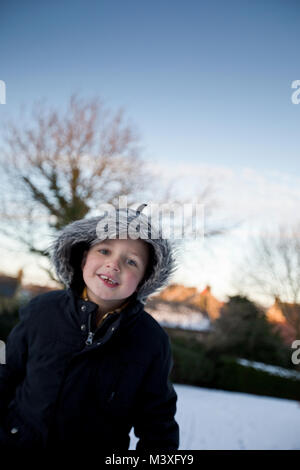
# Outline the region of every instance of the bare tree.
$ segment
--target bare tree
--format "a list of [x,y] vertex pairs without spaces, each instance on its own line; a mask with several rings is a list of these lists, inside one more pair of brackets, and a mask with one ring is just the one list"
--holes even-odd
[[299,306],[300,298],[300,225],[299,223],[292,227],[278,227],[277,231],[265,232],[256,237],[252,237],[247,254],[239,272],[241,291],[247,291],[253,294],[265,295],[271,299],[276,300],[284,315],[288,323],[292,326],[298,338],[300,335],[300,310]]
[[[120,193],[127,196],[129,205],[139,198],[139,193],[147,194],[146,188],[154,188],[150,183],[150,175],[145,169],[145,163],[141,157],[140,139],[133,125],[126,123],[124,110],[121,109],[114,113],[105,107],[99,99],[85,101],[73,95],[70,99],[65,115],[60,111],[47,108],[44,103],[37,103],[33,108],[29,124],[22,121],[8,123],[5,130],[4,143],[0,156],[0,164],[2,169],[1,218],[1,233],[25,246],[27,251],[39,255],[44,254],[45,238],[68,223],[94,213],[102,202],[115,204]],[[148,198],[152,194],[148,190]]]
[[[24,118],[7,124],[4,136],[4,144],[0,154],[0,164],[2,168],[1,221],[1,233],[13,240],[32,254],[43,255],[46,245],[45,241],[65,225],[88,215],[93,216],[103,202],[117,205],[119,196],[126,196],[128,205],[149,200],[158,203],[166,202],[183,203],[188,201],[179,200],[176,190],[176,181],[171,181],[166,185],[160,184],[158,175],[152,176],[150,163],[142,158],[142,148],[139,136],[133,125],[126,121],[123,108],[114,113],[98,99],[84,100],[73,94],[64,113],[60,110],[48,108],[43,102],[34,105],[28,123]],[[206,204],[207,213],[212,206],[210,184],[205,184],[201,193],[197,195],[197,201]],[[215,227],[206,231],[206,237],[224,233],[225,227]]]

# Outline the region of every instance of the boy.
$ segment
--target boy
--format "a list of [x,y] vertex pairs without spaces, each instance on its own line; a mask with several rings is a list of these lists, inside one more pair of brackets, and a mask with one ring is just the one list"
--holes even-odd
[[[156,233],[155,238],[141,238],[151,232],[152,227],[145,216],[130,209],[118,209],[114,215],[108,213],[106,231],[99,234],[98,227],[103,218],[82,219],[66,226],[51,247],[52,260],[58,276],[68,289],[48,293],[35,297],[20,313],[21,320],[8,337],[6,365],[0,365],[0,444],[12,449],[40,449],[69,451],[81,455],[94,455],[98,451],[127,451],[129,446],[129,434],[132,426],[138,439],[137,450],[176,450],[179,444],[178,426],[174,418],[177,396],[168,379],[172,361],[168,336],[159,325],[143,308],[147,297],[165,284],[175,269],[174,251],[170,243]],[[128,238],[130,224],[139,214],[139,239]],[[112,224],[111,218],[117,215],[117,224]]]

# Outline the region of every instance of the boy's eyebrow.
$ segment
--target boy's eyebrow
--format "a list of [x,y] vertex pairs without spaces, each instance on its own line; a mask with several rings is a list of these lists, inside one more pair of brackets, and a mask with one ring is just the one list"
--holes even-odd
[[131,251],[129,251],[128,254],[133,255],[139,257],[141,257],[141,254]]
[[[131,255],[134,255],[138,257],[142,257],[142,255],[143,254],[139,253],[129,250],[127,253]],[[110,239],[106,239],[108,240],[104,240],[98,244],[102,244],[101,245],[106,243],[109,242],[114,241]]]

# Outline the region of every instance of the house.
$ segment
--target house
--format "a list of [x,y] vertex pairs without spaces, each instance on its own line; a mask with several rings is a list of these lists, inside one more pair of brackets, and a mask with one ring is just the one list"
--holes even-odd
[[225,303],[220,301],[211,293],[211,288],[208,284],[201,292],[196,294],[192,300],[192,303],[199,306],[202,310],[207,313],[211,320],[215,320],[220,316],[220,312],[224,304]]
[[198,307],[190,305],[184,302],[180,302],[164,300],[156,296],[151,296],[147,301],[145,307],[146,311],[151,315],[164,327],[175,329],[181,329],[200,332],[208,332],[210,329],[210,321],[206,313],[202,312]]
[[225,303],[220,301],[212,295],[211,288],[208,284],[200,293],[196,287],[186,287],[182,285],[176,284],[172,284],[158,294],[158,299],[169,301],[182,302],[186,305],[194,306],[201,310],[201,312],[207,314],[210,319],[214,320],[219,317],[221,309]]
[[21,268],[18,272],[17,277],[8,276],[2,273],[0,275],[0,298],[11,299],[13,299],[17,297],[21,288],[22,283],[23,271]]
[[27,300],[38,295],[58,288],[53,287],[30,284],[22,284],[23,275],[23,271],[21,268],[18,272],[16,277],[8,276],[4,274],[0,274],[0,299],[23,299]]
[[180,302],[184,302],[189,303],[189,301],[198,293],[197,288],[193,287],[186,287],[182,285],[173,283],[175,284],[171,284],[163,290],[162,290],[158,296],[160,299],[170,301]]
[[19,297],[21,297],[26,300],[28,299],[29,300],[34,297],[41,294],[54,290],[58,290],[58,287],[53,287],[38,285],[31,284],[22,285],[19,291]]
[[163,326],[170,328],[193,331],[197,332],[202,335],[207,334],[211,329],[211,322],[219,317],[221,309],[224,303],[220,301],[212,295],[210,286],[206,286],[206,288],[200,292],[196,287],[188,287],[174,283],[162,290],[159,294],[151,296],[147,301],[145,307],[148,312]]
[[274,324],[276,328],[280,333],[286,344],[291,345],[294,340],[297,339],[298,334],[300,330],[300,304],[294,303],[282,302],[279,297],[275,297],[274,304],[266,310],[266,316],[269,321]]
[[280,297],[275,297],[274,304],[267,310],[266,315],[269,321],[273,322],[284,323],[288,320],[290,320],[290,322],[294,322],[300,321],[300,304],[284,302],[281,302]]

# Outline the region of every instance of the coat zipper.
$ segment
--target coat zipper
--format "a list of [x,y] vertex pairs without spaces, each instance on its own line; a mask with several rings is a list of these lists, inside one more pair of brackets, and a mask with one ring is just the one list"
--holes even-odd
[[104,322],[93,332],[91,330],[91,321],[92,313],[90,313],[88,319],[88,336],[85,342],[85,344],[89,346],[92,345],[93,341],[95,335],[102,326],[102,325]]
[[95,332],[94,334],[91,330],[91,314],[89,314],[88,321],[88,335],[87,339],[85,343],[87,345],[91,345],[93,343],[93,339]]

